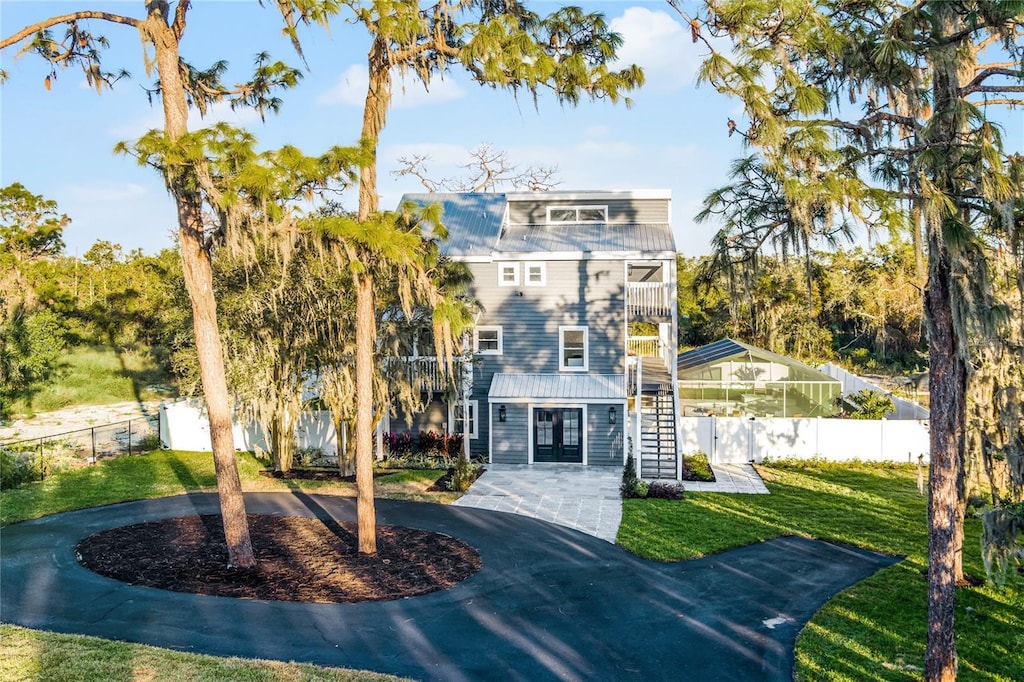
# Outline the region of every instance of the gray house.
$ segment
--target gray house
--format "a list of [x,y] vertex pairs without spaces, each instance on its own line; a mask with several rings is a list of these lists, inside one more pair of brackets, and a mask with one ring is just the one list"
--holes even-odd
[[434,395],[426,412],[414,416],[411,426],[397,416],[383,426],[394,431],[469,432],[471,452],[494,463],[570,462],[590,466],[622,466],[631,438],[645,478],[677,478],[679,471],[676,443],[676,252],[670,224],[670,194],[666,191],[413,194],[402,199],[423,205],[440,203],[449,237],[443,249],[449,257],[468,263],[474,277],[474,294],[482,306],[471,341],[474,358],[471,384],[464,398],[447,403],[440,394]]

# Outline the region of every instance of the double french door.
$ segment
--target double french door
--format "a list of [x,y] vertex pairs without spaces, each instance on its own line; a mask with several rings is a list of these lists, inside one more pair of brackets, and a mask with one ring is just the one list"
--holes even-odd
[[583,437],[582,408],[535,408],[533,414],[534,462],[563,462],[582,463],[583,459],[582,441]]

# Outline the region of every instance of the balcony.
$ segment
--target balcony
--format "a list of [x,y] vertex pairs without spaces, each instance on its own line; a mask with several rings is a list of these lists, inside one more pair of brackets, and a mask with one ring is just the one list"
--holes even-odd
[[[438,359],[434,356],[412,356],[401,358],[401,363],[404,368],[407,377],[414,388],[426,392],[443,392],[453,379],[448,377],[448,383],[442,378],[442,374],[438,365]],[[458,377],[461,363],[458,359],[453,362],[453,373]]]
[[626,299],[627,315],[632,318],[662,318],[671,317],[673,308],[675,304],[675,288],[672,283],[664,282],[629,282],[626,286]]

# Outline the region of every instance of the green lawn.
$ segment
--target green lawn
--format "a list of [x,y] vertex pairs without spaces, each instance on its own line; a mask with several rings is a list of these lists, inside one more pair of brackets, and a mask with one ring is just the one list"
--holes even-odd
[[12,414],[31,414],[80,405],[97,405],[166,398],[177,394],[171,378],[146,351],[116,351],[112,348],[100,346],[79,346],[70,349],[55,377],[28,399],[14,401],[11,410]]
[[84,636],[65,635],[26,629],[9,625],[0,625],[0,678],[6,682],[37,681],[44,680],[53,682],[124,681],[220,682],[225,681],[252,682],[312,681],[337,682],[383,682],[401,679],[388,675],[301,664],[206,656]]
[[[626,500],[618,542],[640,556],[666,561],[693,558],[787,534],[819,538],[906,556],[906,560],[848,589],[826,604],[801,633],[796,650],[798,680],[914,680],[922,678],[926,616],[926,585],[924,576],[927,549],[926,498],[917,492],[915,469],[858,466],[808,465],[779,465],[759,468],[772,495],[735,495],[690,492],[682,502],[658,500]],[[1003,592],[990,587],[962,588],[958,591],[957,638],[961,680],[1020,680],[1024,669],[1024,580]],[[985,576],[980,554],[980,522],[968,518],[964,551],[965,571],[972,576]]]
[[[101,460],[98,465],[61,472],[42,481],[3,491],[0,497],[0,526],[49,514],[130,500],[145,499],[199,491],[216,492],[216,482],[212,454],[171,451],[155,451],[145,455],[124,456]],[[266,464],[248,453],[240,453],[237,459],[243,489],[248,492],[301,490],[307,492],[351,496],[355,496],[354,484],[335,481],[312,481],[276,479],[259,474]],[[446,503],[458,497],[457,493],[427,491],[444,472],[431,470],[395,472],[374,479],[377,497],[431,501]]]
[[[207,657],[89,637],[63,635],[2,625],[0,629],[0,680],[66,680],[70,682],[120,680],[171,680],[178,682],[233,680],[302,680],[361,681],[398,679],[369,673],[272,662]],[[59,473],[43,481],[0,492],[0,526],[59,512],[125,501],[200,491],[216,492],[212,454],[170,451],[155,451],[145,455],[117,457],[100,461],[98,465]],[[355,496],[354,485],[345,482],[281,480],[259,475],[265,465],[247,452],[238,456],[240,477],[245,491],[293,491]],[[460,496],[455,493],[427,491],[444,471],[421,470],[390,473],[374,479],[378,497],[448,502]]]

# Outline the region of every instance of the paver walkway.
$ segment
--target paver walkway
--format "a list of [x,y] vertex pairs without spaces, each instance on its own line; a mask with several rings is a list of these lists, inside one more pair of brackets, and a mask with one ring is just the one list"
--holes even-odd
[[[614,543],[622,516],[622,506],[619,490],[622,473],[621,467],[595,467],[576,464],[541,464],[527,465],[487,464],[487,470],[454,505],[513,513],[550,522],[580,531]],[[769,494],[768,490],[751,464],[737,465],[714,465],[715,483],[684,481],[685,490],[693,492],[707,492]]]
[[711,492],[753,494],[770,494],[763,481],[751,464],[713,464],[712,469],[716,478],[716,482],[702,482],[688,481],[684,483],[685,489],[691,492]]
[[592,467],[568,464],[543,464],[527,465],[487,464],[485,472],[454,505],[513,513],[546,521],[577,530],[614,543],[622,516],[622,506],[619,491],[622,473],[621,467]]
[[[438,531],[463,540],[479,550],[483,567],[478,573],[449,590],[409,599],[351,604],[308,604],[209,597],[135,586],[99,576],[79,566],[73,550],[82,538],[108,528],[163,518],[218,511],[217,496],[205,494],[119,504],[60,514],[1,528],[0,617],[4,622],[53,631],[91,635],[213,655],[298,661],[391,673],[421,680],[500,680],[542,682],[549,680],[792,680],[794,639],[803,625],[829,597],[898,559],[803,538],[786,537],[679,564],[644,561],[607,542],[566,528],[517,515],[451,506],[378,499],[378,522]],[[355,501],[350,498],[280,493],[246,494],[248,512],[355,520]]]

